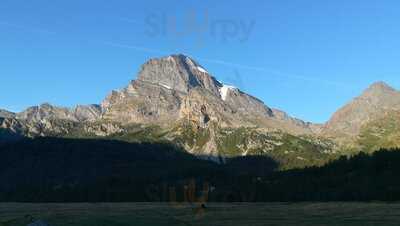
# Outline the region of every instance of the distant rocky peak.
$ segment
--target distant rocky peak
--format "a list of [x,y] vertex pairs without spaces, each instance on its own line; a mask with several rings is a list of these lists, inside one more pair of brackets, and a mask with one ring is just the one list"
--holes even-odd
[[374,83],[367,88],[363,93],[362,96],[375,96],[385,94],[390,94],[397,93],[397,91],[392,87],[387,84],[387,83],[381,81],[379,82]]
[[48,103],[44,103],[40,105],[27,108],[26,110],[17,114],[17,118],[20,119],[30,121],[40,121],[44,119],[51,118],[55,118],[70,119],[69,110],[66,108],[56,107]]
[[377,81],[379,82],[376,82],[370,85],[369,89],[373,89],[388,90],[394,91],[395,89],[386,83],[382,81]]
[[388,112],[400,110],[400,93],[384,82],[376,82],[370,86],[359,96],[338,110],[326,124],[323,132],[330,134],[337,135],[339,132],[347,135],[358,135],[362,126],[372,120],[379,118]]
[[15,113],[11,112],[6,110],[0,109],[0,118],[13,118],[15,117]]
[[219,89],[222,85],[212,76],[211,76],[207,70],[194,60],[187,56],[180,54],[178,55],[172,55],[167,57],[151,59],[141,67],[137,81],[141,82],[145,82],[159,85],[167,89],[175,90],[184,93],[188,93],[192,88],[201,87],[206,89],[219,96]]
[[47,102],[43,103],[38,106],[38,109],[45,111],[47,110],[51,110],[56,108],[58,107],[56,107],[51,104]]
[[399,92],[387,84],[383,82],[376,82],[367,88],[360,96],[356,98],[356,101],[366,102],[370,105],[381,107],[390,107],[393,105],[397,105],[399,104],[400,92]]
[[22,120],[33,122],[39,122],[44,120],[53,119],[58,119],[74,121],[94,121],[100,118],[101,114],[101,107],[98,105],[79,105],[73,108],[59,107],[48,103],[44,103],[38,106],[33,106],[28,108],[20,113],[16,114],[16,118]]

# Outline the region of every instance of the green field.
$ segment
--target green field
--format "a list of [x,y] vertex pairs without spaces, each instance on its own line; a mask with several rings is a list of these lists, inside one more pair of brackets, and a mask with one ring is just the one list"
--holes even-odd
[[195,206],[178,204],[134,203],[115,204],[111,203],[99,204],[29,204],[1,203],[0,208],[0,226],[27,225],[25,215],[29,214],[37,219],[41,219],[55,226],[73,225],[80,226],[122,226],[126,225],[139,226],[161,226],[168,225],[177,226],[181,225],[228,226],[287,225],[316,225],[320,226],[333,225],[400,225],[400,204],[370,203],[308,203],[292,204],[288,203],[232,204],[211,204],[203,211]]

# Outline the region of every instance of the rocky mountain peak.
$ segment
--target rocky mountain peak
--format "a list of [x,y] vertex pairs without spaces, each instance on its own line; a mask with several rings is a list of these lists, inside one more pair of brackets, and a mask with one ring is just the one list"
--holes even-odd
[[101,114],[101,107],[98,105],[79,105],[71,109],[69,108],[55,106],[49,103],[44,103],[38,106],[32,106],[21,112],[16,114],[16,119],[32,122],[40,122],[44,120],[55,119],[67,120],[72,121],[94,121],[100,118]]
[[400,93],[392,87],[387,84],[383,82],[376,82],[367,88],[360,96],[356,98],[357,101],[372,106],[376,108],[390,108],[398,106],[400,103]]
[[36,122],[40,121],[44,119],[53,118],[67,119],[71,119],[69,112],[67,108],[62,108],[56,107],[48,103],[44,103],[38,106],[33,106],[28,108],[24,111],[17,114],[16,117],[21,120],[31,121],[32,122]]
[[365,90],[361,96],[362,97],[377,97],[382,96],[393,95],[397,94],[397,91],[392,87],[387,84],[387,83],[381,81],[379,82],[373,83],[370,87]]
[[6,110],[0,109],[0,118],[13,118],[15,117],[15,113],[11,112]]
[[400,92],[397,91],[384,82],[376,82],[368,88],[359,96],[337,111],[327,123],[323,131],[329,134],[341,134],[353,136],[358,135],[362,126],[370,121],[378,118],[387,112],[395,110],[400,110]]
[[169,89],[184,93],[188,93],[190,89],[198,87],[204,88],[213,93],[219,96],[219,89],[222,85],[201,66],[201,65],[191,58],[185,55],[180,54],[159,58],[155,58],[150,60],[142,66],[138,76],[137,81],[150,83],[159,85],[167,89]]
[[295,133],[307,133],[311,131],[309,124],[291,118],[275,116],[273,111],[260,100],[232,86],[223,84],[215,79],[206,69],[193,59],[185,55],[180,54],[159,58],[155,58],[148,61],[142,66],[136,80],[132,81],[125,89],[113,92],[102,102],[103,114],[103,119],[125,123],[133,123],[154,124],[170,126],[178,122],[191,122],[205,128],[211,121],[222,127],[232,127],[255,126],[285,130]]
[[376,82],[370,85],[371,86],[367,89],[376,90],[389,90],[391,91],[395,90],[395,89],[383,81],[379,81],[377,82]]

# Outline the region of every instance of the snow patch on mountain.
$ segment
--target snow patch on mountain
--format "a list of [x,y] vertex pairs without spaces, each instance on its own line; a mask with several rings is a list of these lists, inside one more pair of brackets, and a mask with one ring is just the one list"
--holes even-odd
[[205,69],[199,66],[197,66],[197,70],[198,70],[203,73],[208,73]]
[[186,56],[185,55],[185,60],[188,65],[192,68],[194,68],[203,73],[207,73],[208,75],[208,71],[206,70],[196,62],[191,59],[190,57]]
[[158,84],[161,86],[167,89],[171,90],[172,88],[170,86],[163,84]]
[[229,90],[233,90],[237,89],[236,87],[228,85],[223,84],[223,86],[219,89],[222,100],[224,100],[225,101],[227,97],[228,93]]

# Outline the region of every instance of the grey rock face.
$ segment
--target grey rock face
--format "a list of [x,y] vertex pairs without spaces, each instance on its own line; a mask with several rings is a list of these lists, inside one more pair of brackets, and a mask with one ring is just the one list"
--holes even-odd
[[26,129],[25,126],[16,119],[14,118],[1,118],[0,116],[0,129],[6,129],[10,132],[16,134],[23,134]]
[[143,81],[149,83],[156,84],[165,88],[170,89],[187,94],[191,88],[200,87],[204,88],[217,95],[219,95],[218,89],[221,85],[215,78],[209,75],[207,71],[195,61],[188,57],[183,55],[174,55],[159,59],[152,59],[142,66],[141,70],[138,77],[138,81]]
[[17,114],[16,117],[17,119],[32,122],[38,122],[45,119],[57,119],[72,120],[76,120],[74,116],[70,111],[68,108],[62,108],[53,106],[47,103],[41,104],[43,105],[31,107],[22,112]]
[[22,135],[33,137],[38,136],[64,136],[69,134],[73,131],[77,131],[77,127],[83,127],[81,124],[93,122],[100,119],[102,111],[100,105],[90,105],[86,106],[80,105],[72,109],[54,106],[47,103],[38,106],[34,106],[29,108],[22,112],[16,114],[12,121],[10,120],[3,121],[2,129],[7,129],[13,132],[17,132]]
[[8,110],[4,110],[0,109],[0,117],[3,118],[13,118],[15,117],[15,113],[7,111]]
[[94,121],[98,120],[101,116],[102,112],[101,106],[99,105],[79,105],[72,109],[71,111],[76,120],[81,121]]
[[255,116],[256,115],[269,118],[269,117],[273,117],[273,113],[271,109],[265,105],[262,101],[243,92],[236,88],[230,88],[227,94],[226,98],[224,102],[233,107],[236,111],[241,112],[241,113],[246,115],[246,114]]
[[176,120],[178,116],[180,104],[183,96],[180,92],[160,86],[156,84],[138,80],[132,82],[128,87],[121,91],[114,91],[102,102],[103,114],[103,119],[125,123],[156,123],[170,122]]
[[289,124],[291,124],[300,128],[307,128],[307,130],[309,130],[314,133],[316,133],[321,129],[323,125],[315,124],[308,122],[306,122],[300,119],[291,117],[287,113],[282,111],[278,109],[272,109],[272,111],[273,117],[281,121],[286,122]]
[[1,118],[0,116],[0,143],[18,140],[22,138],[26,131],[26,127],[17,120],[14,118]]

